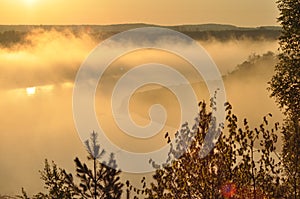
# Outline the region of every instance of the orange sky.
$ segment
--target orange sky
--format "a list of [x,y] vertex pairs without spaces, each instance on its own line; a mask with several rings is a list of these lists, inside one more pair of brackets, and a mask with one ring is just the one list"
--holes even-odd
[[220,23],[231,24],[241,26],[251,26],[276,25],[276,18],[278,14],[275,1],[267,0],[250,0],[246,1],[236,0],[215,0],[211,1],[207,0],[148,0],[0,0],[0,24],[103,24],[132,23],[139,22],[168,25],[175,24],[190,24],[213,23]]

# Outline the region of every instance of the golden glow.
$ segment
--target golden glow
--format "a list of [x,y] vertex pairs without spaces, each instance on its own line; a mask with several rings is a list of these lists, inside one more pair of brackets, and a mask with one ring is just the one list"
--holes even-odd
[[24,2],[28,5],[32,5],[37,1],[35,0],[24,0]]
[[133,0],[120,1],[102,0],[13,0],[2,0],[0,8],[0,24],[56,24],[108,24],[131,23],[147,23],[167,25],[182,24],[222,23],[244,26],[277,25],[276,19],[278,15],[275,1],[271,1],[251,0],[253,1],[230,0],[225,1],[221,0],[212,1],[204,0],[192,0],[188,1],[176,0],[166,0],[162,1],[158,0],[147,1]]
[[30,96],[35,94],[36,92],[36,87],[29,87],[27,88],[26,89],[27,95]]

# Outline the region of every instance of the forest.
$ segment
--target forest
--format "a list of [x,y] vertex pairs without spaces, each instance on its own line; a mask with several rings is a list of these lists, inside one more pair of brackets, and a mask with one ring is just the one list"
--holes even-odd
[[0,45],[4,47],[8,47],[12,45],[17,43],[21,44],[25,42],[26,35],[31,33],[30,32],[35,29],[50,30],[55,30],[59,31],[70,30],[73,34],[78,35],[83,32],[87,32],[94,38],[99,41],[103,40],[111,36],[120,32],[135,28],[144,27],[160,27],[172,29],[183,33],[187,35],[196,40],[206,40],[213,39],[221,41],[227,41],[231,39],[241,39],[246,38],[255,40],[260,39],[274,40],[278,38],[281,31],[281,27],[268,27],[246,28],[242,28],[234,26],[226,25],[213,24],[195,25],[187,26],[189,25],[175,26],[157,26],[149,24],[121,24],[119,25],[109,25],[105,26],[91,25],[57,26],[53,25],[28,26],[24,25],[0,25]]

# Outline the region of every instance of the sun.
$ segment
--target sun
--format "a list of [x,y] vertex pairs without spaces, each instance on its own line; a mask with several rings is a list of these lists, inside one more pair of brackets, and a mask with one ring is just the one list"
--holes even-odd
[[22,0],[28,5],[32,5],[38,0]]
[[30,96],[35,94],[36,92],[36,87],[29,87],[27,88],[26,89],[27,95]]

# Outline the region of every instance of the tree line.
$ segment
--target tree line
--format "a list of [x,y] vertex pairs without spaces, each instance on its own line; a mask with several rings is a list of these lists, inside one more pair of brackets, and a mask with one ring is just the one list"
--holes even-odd
[[[196,40],[203,40],[201,41],[214,40],[225,42],[231,40],[251,39],[252,40],[277,40],[280,35],[280,30],[276,29],[252,28],[253,29],[239,30],[217,30],[219,31],[214,30],[196,31],[189,31],[185,30],[181,32],[187,35]],[[18,30],[7,30],[0,33],[0,46],[5,47],[10,47],[16,44],[23,44],[27,42],[26,37],[30,33],[30,29],[22,31]],[[110,37],[120,32],[115,30],[111,31],[96,31],[96,30],[88,33],[93,38],[97,41],[101,41]],[[84,32],[84,27],[78,29],[70,27],[66,27],[66,29],[55,27],[50,28],[50,27],[37,26],[36,28],[40,28],[46,30],[50,30],[63,31],[67,29],[71,31],[74,35],[79,37],[82,32]]]

